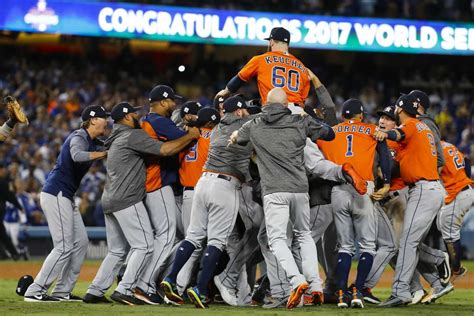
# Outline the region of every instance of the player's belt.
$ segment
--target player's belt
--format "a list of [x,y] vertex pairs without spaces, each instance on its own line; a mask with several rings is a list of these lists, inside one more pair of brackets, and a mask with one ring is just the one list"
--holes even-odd
[[471,189],[472,188],[471,185],[467,185],[460,191],[465,191]]
[[183,189],[183,191],[193,191],[194,189],[194,187],[190,186],[185,186]]
[[227,175],[221,174],[210,172],[205,172],[202,174],[212,176],[218,178],[223,179],[227,181],[231,181],[232,179],[232,177]]
[[408,184],[409,189],[410,189],[414,188],[419,181],[434,182],[440,181],[438,180],[430,180],[420,179],[416,182]]

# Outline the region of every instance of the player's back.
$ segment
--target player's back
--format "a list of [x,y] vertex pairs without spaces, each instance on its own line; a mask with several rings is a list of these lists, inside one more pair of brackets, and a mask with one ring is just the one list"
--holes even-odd
[[445,164],[442,170],[441,175],[442,180],[448,195],[446,199],[446,203],[450,203],[456,196],[460,191],[468,185],[472,184],[474,182],[469,178],[468,178],[465,172],[465,168],[464,155],[458,151],[458,149],[453,145],[447,142],[442,141],[441,144],[442,144],[445,160]]
[[376,126],[372,124],[349,120],[332,127],[336,135],[334,140],[329,142],[321,141],[317,142],[324,154],[326,159],[330,160],[339,165],[346,163],[351,163],[357,172],[361,175],[364,180],[370,181],[374,181],[373,166],[377,142],[372,135],[374,133]]
[[285,52],[278,51],[274,52],[268,52],[261,55],[254,56],[241,70],[238,75],[242,80],[247,81],[257,75],[257,83],[260,95],[262,100],[262,104],[266,104],[267,95],[270,90],[277,87],[284,89],[288,97],[288,101],[296,104],[303,105],[305,100],[308,96],[310,85],[308,74],[305,67],[301,61],[294,56]]

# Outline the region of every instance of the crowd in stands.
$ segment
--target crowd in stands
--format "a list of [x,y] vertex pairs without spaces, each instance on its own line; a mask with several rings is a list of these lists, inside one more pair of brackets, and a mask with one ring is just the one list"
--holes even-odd
[[[282,12],[338,16],[358,16],[392,18],[418,19],[429,20],[439,20],[472,21],[474,1],[470,0],[336,0],[289,0],[285,1],[273,0],[258,1],[258,4],[252,0],[225,1],[213,0],[162,0],[158,2],[163,5],[202,7],[235,10],[261,11]],[[123,2],[129,2],[153,4],[157,4],[157,1],[151,0],[123,0]]]
[[[20,100],[30,120],[30,126],[16,126],[13,136],[0,146],[0,158],[7,167],[11,181],[17,192],[31,202],[27,212],[29,225],[46,225],[39,206],[39,193],[48,173],[53,167],[63,141],[71,131],[79,127],[81,110],[86,106],[92,104],[104,105],[108,110],[119,101],[126,100],[137,106],[146,106],[149,89],[159,83],[168,84],[176,88],[178,93],[207,105],[211,104],[214,96],[238,70],[249,56],[230,63],[218,62],[211,56],[204,57],[189,71],[180,74],[173,66],[158,71],[147,61],[129,56],[122,56],[116,59],[104,60],[100,57],[73,56],[57,54],[36,54],[19,49],[15,54],[0,53],[0,91],[2,96],[12,94]],[[366,107],[368,121],[375,122],[377,109],[387,106],[397,98],[400,91],[409,91],[414,88],[424,89],[430,96],[432,106],[431,113],[435,118],[445,139],[455,144],[474,161],[474,110],[473,79],[469,73],[455,73],[440,66],[413,71],[411,67],[394,72],[384,69],[376,69],[362,65],[341,68],[336,66],[315,64],[311,67],[311,60],[301,58],[307,66],[312,68],[326,85],[339,110],[343,101],[350,97],[360,98]],[[104,162],[97,162],[85,177],[78,193],[76,202],[87,226],[100,226],[104,224],[100,201],[105,178]],[[253,82],[242,89],[243,93],[250,99],[258,95],[256,86]],[[1,118],[6,119],[5,109],[1,109]],[[307,102],[318,104],[312,96]]]

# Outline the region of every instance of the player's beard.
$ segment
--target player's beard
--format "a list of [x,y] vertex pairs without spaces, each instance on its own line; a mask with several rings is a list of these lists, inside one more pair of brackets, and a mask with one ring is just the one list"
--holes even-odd
[[140,129],[141,127],[139,120],[135,118],[133,118],[134,126],[135,129]]

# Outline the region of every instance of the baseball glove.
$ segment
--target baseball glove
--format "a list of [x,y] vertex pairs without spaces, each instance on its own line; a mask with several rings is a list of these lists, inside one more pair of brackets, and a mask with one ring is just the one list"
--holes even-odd
[[28,125],[29,123],[27,116],[26,116],[17,100],[14,97],[10,96],[6,96],[4,99],[4,103],[7,107],[7,109],[9,114],[9,118],[16,122],[23,123]]

